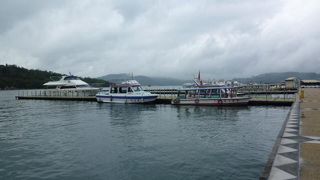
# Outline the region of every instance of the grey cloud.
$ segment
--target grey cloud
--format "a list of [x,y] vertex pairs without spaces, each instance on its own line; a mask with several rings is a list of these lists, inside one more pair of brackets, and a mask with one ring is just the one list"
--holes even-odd
[[272,0],[265,2],[259,0],[233,1],[139,1],[86,0],[58,1],[35,1],[5,1],[0,9],[0,19],[2,23],[0,27],[0,63],[13,63],[32,68],[46,69],[66,73],[70,71],[80,76],[100,76],[110,73],[131,72],[155,76],[171,76],[188,79],[200,69],[206,78],[227,78],[248,76],[266,72],[287,71],[312,71],[319,72],[320,53],[319,49],[320,29],[317,19],[320,15],[320,3],[316,0],[305,2],[301,0]]
[[62,0],[49,1],[37,0],[1,0],[0,13],[0,33],[2,33],[13,28],[16,23],[23,20],[30,18],[35,15],[40,11],[44,9],[51,8],[59,8],[61,4]]

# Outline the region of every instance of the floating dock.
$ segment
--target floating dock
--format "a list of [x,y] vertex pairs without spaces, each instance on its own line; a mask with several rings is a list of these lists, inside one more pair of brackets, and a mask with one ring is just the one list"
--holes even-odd
[[96,97],[95,96],[91,97],[93,96],[73,97],[69,96],[71,97],[59,96],[16,96],[16,99],[21,100],[25,99],[34,100],[60,100],[77,101],[96,101]]
[[22,90],[18,91],[18,96],[17,94],[16,99],[24,99],[43,100],[65,100],[84,101],[96,101],[96,97],[95,96],[98,91],[98,90],[85,89],[83,90],[70,90],[64,89],[60,90],[54,89],[38,89],[36,90]]
[[306,180],[313,179],[320,179],[320,105],[320,88],[309,88],[305,89],[302,89],[300,93],[300,101],[298,100],[294,103],[287,117],[279,134],[267,164],[260,178],[262,180],[267,180],[265,179],[273,180],[296,179]]
[[[85,91],[68,90],[44,89],[39,90],[21,90],[16,97],[16,99],[23,100],[23,99],[44,100],[62,100],[83,101],[96,101],[95,94],[98,92],[89,90]],[[248,105],[257,106],[263,105],[284,106],[291,106],[295,99],[295,95],[291,94],[283,94],[277,97],[273,97],[272,98],[273,94],[269,92],[268,94],[259,95],[255,94],[251,95],[252,99],[250,100]],[[172,99],[177,98],[177,91],[174,89],[166,89],[158,90],[153,91],[149,91],[155,94],[158,93],[158,97],[155,103],[158,104],[171,104]]]

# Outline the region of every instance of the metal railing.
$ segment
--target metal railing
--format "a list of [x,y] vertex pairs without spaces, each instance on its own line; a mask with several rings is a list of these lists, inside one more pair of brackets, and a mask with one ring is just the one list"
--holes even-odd
[[249,94],[247,95],[253,99],[253,100],[270,101],[290,101],[294,102],[296,99],[297,94]]

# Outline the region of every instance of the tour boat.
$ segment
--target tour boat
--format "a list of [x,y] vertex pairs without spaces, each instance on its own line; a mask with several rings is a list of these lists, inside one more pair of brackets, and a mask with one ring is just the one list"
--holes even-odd
[[185,85],[183,89],[179,89],[177,97],[170,102],[175,105],[201,105],[222,106],[226,106],[226,105],[230,106],[247,105],[251,98],[244,96],[238,96],[239,94],[237,91],[238,87],[233,83],[229,82],[219,83],[204,83],[201,79],[200,72],[199,70],[198,77],[194,78],[194,82],[192,85],[186,86]]
[[101,91],[96,94],[96,97],[98,102],[119,103],[147,103],[155,101],[157,99],[157,95],[144,91],[139,83],[135,80],[128,80],[130,81],[123,82],[120,84],[114,84],[109,87],[110,88],[105,88]]
[[175,105],[200,105],[221,106],[230,106],[247,105],[248,103],[251,98],[249,97],[244,96],[238,97],[237,94],[236,88],[232,87],[228,87],[227,86],[223,87],[199,87],[187,88],[178,90],[178,94],[177,98],[173,99],[171,103]]

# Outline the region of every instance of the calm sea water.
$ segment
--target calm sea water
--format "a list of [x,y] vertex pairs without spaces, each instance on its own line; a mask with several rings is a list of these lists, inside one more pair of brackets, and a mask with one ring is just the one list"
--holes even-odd
[[226,107],[222,108],[212,107],[197,107],[162,105],[135,105],[113,104],[100,104],[93,102],[54,101],[36,100],[15,100],[16,91],[0,91],[0,179],[93,179],[138,180],[143,179],[154,180],[223,179],[257,179],[263,169],[281,126],[288,112],[289,107]]

